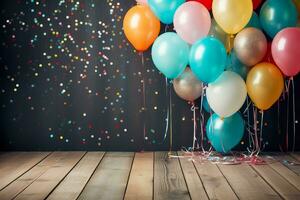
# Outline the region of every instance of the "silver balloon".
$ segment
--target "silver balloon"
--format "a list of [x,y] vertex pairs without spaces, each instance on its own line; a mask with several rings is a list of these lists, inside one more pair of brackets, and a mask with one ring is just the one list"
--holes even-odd
[[202,93],[203,85],[203,83],[199,80],[196,77],[193,73],[190,68],[187,67],[185,70],[178,78],[174,79],[173,84],[174,89],[178,96],[185,100],[189,101],[193,101],[200,97]]
[[234,40],[234,49],[236,53],[237,56],[241,62],[248,66],[253,66],[259,62],[263,59],[267,51],[267,40],[265,36],[261,30],[251,27],[243,29],[241,32],[240,31],[237,35]]

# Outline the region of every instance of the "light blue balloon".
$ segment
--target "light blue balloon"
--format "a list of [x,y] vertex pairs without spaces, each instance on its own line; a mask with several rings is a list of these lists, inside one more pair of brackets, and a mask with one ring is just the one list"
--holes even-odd
[[260,21],[263,28],[268,35],[272,38],[281,30],[287,27],[295,27],[297,23],[297,11],[295,6],[292,0],[267,0],[263,5],[261,8],[260,13]]
[[252,15],[250,19],[250,20],[246,26],[247,27],[253,27],[258,29],[262,29],[261,26],[259,18],[255,11],[253,11]]
[[154,13],[160,20],[162,22],[165,24],[169,24],[173,23],[173,19],[175,12],[179,6],[185,2],[185,0],[148,0],[148,4]]
[[208,138],[215,150],[221,153],[226,153],[228,152],[238,144],[241,140],[244,134],[244,127],[245,129],[244,121],[240,113],[238,112],[233,115],[227,118],[222,119],[216,114],[214,114],[208,119],[206,128],[207,136]]
[[190,52],[189,61],[191,69],[198,79],[206,83],[210,83],[217,79],[219,75],[223,72],[226,66],[226,50],[224,46],[218,39],[211,37],[206,37],[197,41],[192,47]]
[[189,49],[189,48],[188,44],[179,37],[176,33],[172,32],[168,32],[159,36],[155,41],[152,47],[152,53],[151,51],[153,61],[158,70],[162,73],[168,78],[173,79],[178,77],[185,69],[188,63]]
[[226,70],[228,71],[232,71],[238,74],[239,74],[245,81],[248,73],[248,67],[241,62],[238,58],[234,50],[233,50],[228,54],[227,59],[227,63]]

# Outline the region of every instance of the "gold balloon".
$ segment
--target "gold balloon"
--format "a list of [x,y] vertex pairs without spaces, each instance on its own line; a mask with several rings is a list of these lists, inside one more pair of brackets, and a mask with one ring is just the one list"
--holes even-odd
[[251,18],[253,9],[252,0],[214,0],[212,6],[213,15],[216,21],[219,25],[226,33],[230,34],[234,34],[238,32],[246,26],[250,19]]
[[284,87],[284,83],[282,74],[280,70],[273,64],[267,62],[263,62],[258,64],[252,68],[248,74],[246,83],[247,87],[248,94],[253,102],[254,102],[255,106],[262,110],[266,110],[270,108],[279,98],[283,91]]
[[147,50],[158,36],[160,31],[160,22],[156,17],[148,6],[144,5],[137,5],[133,7],[126,13],[126,14],[124,18],[123,25],[124,32],[127,38],[130,42],[135,48],[135,49],[139,51],[143,51]]

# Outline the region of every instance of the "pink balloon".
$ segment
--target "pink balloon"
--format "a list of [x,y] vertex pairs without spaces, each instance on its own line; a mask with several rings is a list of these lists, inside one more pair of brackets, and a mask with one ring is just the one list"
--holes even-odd
[[201,4],[201,3],[195,1],[191,1],[183,4],[176,10],[174,17],[174,28],[179,36],[184,40],[190,44],[194,43],[201,38],[207,35],[210,29],[211,24],[211,20],[210,15],[206,7]]
[[289,76],[293,76],[298,75],[296,74],[300,72],[300,28],[296,28],[295,27],[291,28],[286,28],[280,31],[275,37],[272,43],[272,55],[275,62],[278,67],[280,68],[284,75]]
[[147,3],[148,5],[147,0],[137,0],[135,1],[139,4],[147,5]]

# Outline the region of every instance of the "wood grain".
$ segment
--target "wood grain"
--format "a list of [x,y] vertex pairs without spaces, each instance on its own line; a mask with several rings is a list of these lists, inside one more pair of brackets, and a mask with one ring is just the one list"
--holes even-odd
[[123,199],[129,175],[131,169],[132,161],[135,153],[119,152],[108,152],[104,157],[93,175],[80,195],[78,199],[81,200],[110,200]]
[[194,164],[201,179],[203,183],[205,189],[210,199],[221,200],[233,200],[238,199],[236,195],[219,169],[216,165],[206,161],[205,162],[201,162],[196,160]]
[[[205,190],[201,180],[194,166],[193,161],[192,161],[187,158],[181,158],[179,159],[182,169],[187,185],[191,198],[191,199],[195,200],[194,199],[208,200],[208,197]],[[181,155],[181,152],[178,152],[179,155]]]
[[104,152],[88,152],[80,161],[74,168],[64,179],[47,198],[49,200],[76,200],[95,170],[104,155]]
[[[58,162],[50,167],[23,191],[14,199],[21,200],[38,200],[45,199],[48,195],[52,191],[77,163],[82,157],[85,153],[86,152],[63,152],[61,153],[65,155],[61,158],[60,158]],[[48,166],[47,162],[45,165]]]
[[276,199],[281,199],[279,195],[247,164],[242,164],[238,165],[218,165],[223,174],[240,199],[251,199],[255,200]]
[[134,159],[129,179],[125,195],[125,200],[152,200],[153,196],[153,162],[154,155],[153,157],[153,152],[148,152],[144,153],[136,153]]
[[155,152],[154,176],[154,200],[183,200],[190,199],[189,191],[188,191],[186,183],[182,172],[178,158],[168,158],[168,152]]
[[279,174],[273,169],[270,166],[266,165],[254,165],[252,166],[255,170],[265,181],[269,183],[273,189],[277,191],[282,198],[291,200],[295,200],[300,199],[300,192],[297,188],[292,185],[283,177]]
[[1,155],[0,160],[0,190],[1,190],[13,181],[29,170],[46,157],[49,153],[50,152],[12,152],[10,153],[5,153]]

